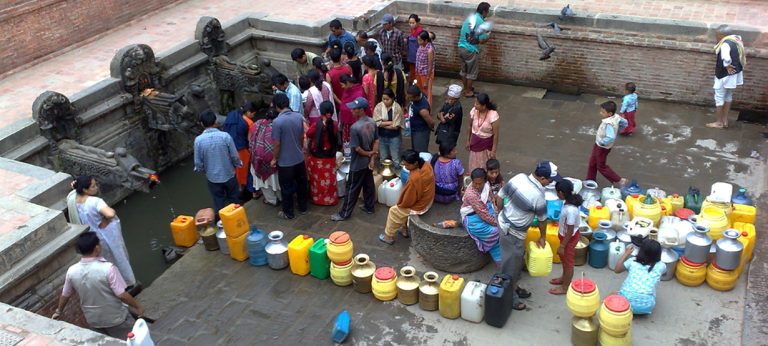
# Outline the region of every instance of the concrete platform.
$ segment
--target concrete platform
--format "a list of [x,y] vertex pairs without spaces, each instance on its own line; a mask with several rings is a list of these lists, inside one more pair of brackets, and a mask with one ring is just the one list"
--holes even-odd
[[[527,311],[514,312],[506,326],[500,329],[461,320],[446,320],[435,312],[421,311],[417,306],[405,307],[396,302],[383,303],[330,282],[236,262],[218,252],[207,252],[197,245],[139,296],[149,316],[158,319],[152,327],[153,336],[160,345],[293,344],[303,343],[328,344],[334,317],[344,308],[352,315],[352,333],[349,344],[488,344],[500,341],[514,345],[563,345],[569,342],[571,317],[565,305],[564,297],[547,295],[548,278],[523,277],[521,285],[533,292]],[[639,130],[632,138],[621,137],[608,161],[620,175],[636,179],[647,188],[657,186],[669,192],[684,192],[690,184],[707,190],[713,181],[727,181],[747,187],[761,211],[767,210],[765,157],[768,153],[761,127],[732,121],[731,130],[706,129],[703,125],[712,119],[712,109],[645,101],[641,100],[638,115]],[[763,344],[765,302],[759,296],[767,286],[765,256],[768,246],[759,243],[748,276],[744,274],[731,292],[717,292],[706,286],[688,288],[674,281],[659,284],[657,307],[652,316],[636,318],[633,324],[634,344],[655,345]],[[476,89],[489,93],[498,104],[501,117],[501,149],[498,153],[506,179],[516,172],[530,172],[538,159],[549,159],[557,163],[563,175],[583,178],[598,121],[598,104],[603,101],[599,96],[584,95],[565,102],[553,94],[542,98],[522,96],[538,94],[529,88],[479,83]],[[367,253],[377,265],[395,266],[414,265],[420,274],[430,269],[409,246],[409,240],[399,237],[393,247],[375,240],[385,224],[386,208],[377,204],[375,215],[369,216],[356,211],[350,220],[338,224],[328,220],[338,208],[311,206],[309,214],[287,222],[276,218],[277,209],[255,202],[247,204],[249,220],[266,231],[281,229],[289,240],[302,232],[324,237],[337,228],[349,232],[355,245],[355,253]],[[620,287],[626,274],[618,275],[607,270],[581,266],[575,272],[596,280],[603,298]],[[433,208],[424,218],[428,222],[457,217],[457,207],[453,208]],[[491,263],[481,271],[465,275],[465,279],[487,281],[496,269]],[[758,232],[764,234],[766,218],[763,211],[757,221]],[[466,114],[471,108],[472,100],[461,99]],[[467,162],[466,150],[460,149],[459,158]],[[556,264],[551,277],[560,274],[560,266]],[[442,79],[436,84],[445,87],[450,81]],[[458,143],[464,143],[467,134],[464,130]]]

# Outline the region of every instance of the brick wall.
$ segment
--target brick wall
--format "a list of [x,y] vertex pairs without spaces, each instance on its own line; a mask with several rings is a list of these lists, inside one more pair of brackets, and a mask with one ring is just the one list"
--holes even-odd
[[9,2],[0,0],[0,32],[4,33],[0,43],[0,75],[15,68],[107,31],[138,17],[178,1],[130,0],[14,0]]
[[[573,28],[557,36],[550,30],[540,29],[548,42],[558,47],[550,60],[539,61],[540,52],[536,40],[536,30],[531,23],[496,24],[491,40],[481,48],[479,79],[542,87],[560,91],[601,94],[622,94],[624,82],[636,82],[640,98],[671,100],[703,105],[714,105],[712,88],[715,57],[711,50],[714,43],[701,38],[649,35],[642,33]],[[734,95],[734,108],[747,108],[768,111],[768,79],[757,76],[768,76],[768,61],[765,52],[752,50],[745,73],[745,85],[739,88]],[[457,75],[460,68],[457,44],[462,19],[423,18],[422,23],[427,29],[436,33],[437,65],[438,73]],[[400,30],[407,30],[407,23],[398,23]]]

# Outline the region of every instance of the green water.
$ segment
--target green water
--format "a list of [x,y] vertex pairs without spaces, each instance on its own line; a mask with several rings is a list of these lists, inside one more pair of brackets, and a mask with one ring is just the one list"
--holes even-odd
[[129,253],[132,266],[137,279],[147,287],[168,268],[161,253],[161,248],[173,244],[169,223],[178,215],[188,215],[193,216],[200,209],[212,206],[212,201],[208,192],[206,179],[204,174],[193,173],[193,161],[191,157],[159,175],[162,182],[149,193],[136,192],[114,206],[121,220],[123,233]]

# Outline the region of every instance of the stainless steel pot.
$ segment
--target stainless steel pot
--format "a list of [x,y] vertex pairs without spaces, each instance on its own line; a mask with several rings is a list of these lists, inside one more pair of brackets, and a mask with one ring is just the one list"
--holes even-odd
[[216,236],[220,251],[225,255],[229,255],[229,249],[226,240],[226,235],[224,231],[222,221],[218,221],[217,224],[218,232],[217,230]]
[[598,228],[594,231],[595,233],[600,232],[606,234],[606,242],[609,243],[616,239],[617,233],[612,229],[612,225],[611,221],[607,220],[600,220],[598,223]]
[[600,193],[598,190],[598,185],[596,181],[592,180],[584,180],[582,183],[582,189],[579,194],[583,197],[583,202],[582,206],[588,209],[590,205],[595,202],[599,202],[601,197]]
[[616,233],[616,237],[623,243],[627,246],[633,243],[632,238],[626,230],[621,230]]
[[686,238],[686,243],[684,255],[687,260],[696,263],[706,263],[712,243],[712,238],[707,234],[709,231],[709,227],[699,224],[695,224],[693,232],[690,232]]
[[288,245],[283,239],[283,232],[279,231],[273,231],[268,234],[269,242],[265,248],[267,255],[268,266],[273,269],[278,270],[285,268],[289,265],[288,254]]
[[666,270],[660,279],[663,281],[667,281],[673,279],[675,276],[676,267],[679,257],[677,253],[673,250],[669,248],[662,248],[661,260],[666,266]]
[[725,270],[735,270],[739,266],[743,249],[743,244],[737,240],[740,235],[738,231],[734,229],[728,229],[723,232],[723,237],[716,242],[716,246],[715,263],[718,268]]

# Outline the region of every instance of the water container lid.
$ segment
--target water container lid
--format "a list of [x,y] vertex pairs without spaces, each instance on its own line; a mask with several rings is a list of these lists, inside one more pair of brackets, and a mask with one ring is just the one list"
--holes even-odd
[[638,198],[639,196],[639,194],[637,193],[633,193],[632,196],[634,198]]
[[585,278],[583,279],[580,278],[575,280],[571,283],[571,287],[575,292],[583,294],[588,294],[594,292],[596,288],[596,286],[593,280]]
[[350,241],[350,237],[348,233],[343,231],[334,231],[329,237],[329,239],[332,243],[337,244],[342,244],[347,242]]
[[452,280],[456,281],[460,278],[459,277],[457,274],[453,274],[452,276]]
[[679,198],[680,197],[679,194],[673,194],[672,197],[675,198]]
[[390,267],[381,267],[377,269],[376,268],[375,275],[376,279],[383,281],[385,281],[393,279],[396,275],[394,269]]
[[499,292],[499,288],[496,286],[490,286],[490,288],[489,289],[492,294],[497,294]]
[[310,238],[310,236],[306,234],[302,235],[305,240]]
[[662,211],[666,210],[666,207],[662,205],[661,208],[661,210],[664,210]]
[[681,219],[687,219],[692,215],[694,215],[694,212],[692,210],[685,208],[680,208],[674,212],[675,216],[679,217]]
[[553,225],[555,227],[559,227],[559,223],[558,222],[554,222]]
[[349,259],[344,261],[338,262],[332,262],[338,266],[344,266],[349,265],[352,261],[353,259],[351,258]]
[[235,204],[233,208],[234,209],[240,208],[242,206],[239,204]]
[[682,262],[687,265],[693,267],[700,267],[704,265],[704,263],[699,263],[693,262],[689,260],[684,256],[682,256],[681,259]]
[[596,206],[596,209],[601,210],[603,207],[604,206]]
[[749,232],[743,231],[741,234],[742,237],[748,237],[749,234],[747,233]]
[[625,297],[618,295],[611,295],[604,300],[604,304],[607,309],[613,312],[617,312],[618,313],[627,311],[631,307],[628,301]]

